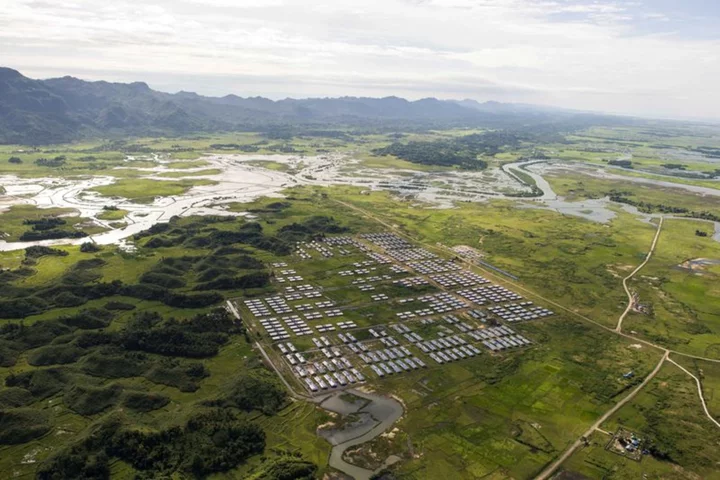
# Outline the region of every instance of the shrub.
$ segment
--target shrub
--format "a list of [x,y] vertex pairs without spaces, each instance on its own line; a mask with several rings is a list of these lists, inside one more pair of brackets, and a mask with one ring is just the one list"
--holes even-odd
[[174,359],[165,359],[164,361],[152,367],[144,376],[149,380],[155,383],[174,387],[183,392],[195,392],[199,387],[198,382],[209,375],[209,373],[202,363],[186,363],[180,362]]
[[197,285],[194,289],[199,291],[212,290],[226,290],[241,289],[260,288],[268,286],[270,283],[270,278],[268,273],[264,272],[255,272],[238,277],[221,276],[213,280]]
[[87,351],[74,345],[66,344],[60,345],[49,345],[38,349],[32,352],[28,357],[28,364],[35,366],[45,366],[50,365],[74,363],[82,356],[87,353]]
[[26,258],[38,258],[44,256],[67,256],[68,252],[63,250],[42,246],[32,246],[25,249],[25,254]]
[[0,339],[0,367],[10,367],[15,365],[18,357],[21,352],[17,345],[12,342],[8,342]]
[[90,480],[101,480],[110,479],[110,473],[109,460],[107,456],[103,451],[97,454],[88,453],[83,443],[64,450],[52,457],[44,464],[39,468],[37,476],[40,480],[63,480],[67,479]]
[[132,304],[116,301],[110,301],[103,307],[108,310],[128,311],[132,310],[136,308],[136,306]]
[[97,414],[116,404],[119,400],[123,390],[121,386],[116,385],[112,385],[108,387],[97,387],[75,385],[67,391],[63,397],[63,402],[72,410],[79,414],[86,416]]
[[54,395],[63,390],[70,380],[70,376],[66,370],[62,368],[50,368],[46,369],[40,369],[24,372],[17,374],[9,374],[5,381],[6,386],[11,387],[20,387],[29,391],[37,399],[43,399]]
[[93,253],[98,252],[102,249],[101,248],[100,246],[93,242],[84,242],[80,247],[80,251],[84,253]]
[[181,278],[165,274],[153,272],[147,272],[140,277],[140,282],[159,286],[170,289],[181,288],[185,286],[186,282]]
[[63,291],[53,298],[53,303],[58,307],[73,307],[82,305],[87,302],[86,298],[75,295],[68,291]]
[[85,232],[74,230],[50,229],[51,230],[37,231],[26,231],[19,236],[20,241],[35,241],[70,238],[83,238],[89,236]]
[[0,411],[0,444],[4,445],[21,444],[42,436],[50,430],[51,426],[49,422],[48,414],[42,411],[33,409],[14,409],[10,410]]
[[31,393],[27,390],[17,387],[5,388],[7,389],[0,390],[0,410],[25,406],[35,401]]
[[133,392],[127,392],[123,400],[123,406],[139,412],[147,412],[161,408],[168,404],[170,400],[169,398],[163,395],[155,393]]
[[263,480],[312,480],[316,478],[317,466],[312,463],[299,459],[282,459],[274,462],[266,471],[263,476]]
[[109,326],[114,316],[112,313],[106,310],[92,308],[94,309],[89,309],[83,310],[74,315],[61,317],[59,320],[63,323],[74,328],[87,329],[97,329]]
[[209,405],[217,406],[232,407],[247,411],[258,410],[269,416],[276,413],[284,406],[287,401],[286,391],[273,374],[263,368],[257,368],[236,376],[233,380],[228,392],[219,399],[208,402]]
[[0,338],[8,342],[12,342],[17,349],[24,350],[50,344],[56,337],[68,334],[72,332],[72,328],[56,320],[48,320],[46,321],[39,321],[30,325],[15,323],[5,324],[0,329]]
[[83,358],[81,368],[87,374],[104,378],[123,378],[139,376],[143,376],[151,364],[146,355],[138,352],[124,352],[118,348],[108,347],[92,353]]
[[124,429],[114,434],[107,450],[109,454],[130,463],[135,469],[147,471],[169,473],[179,471],[190,473],[197,477],[204,477],[211,473],[227,471],[239,465],[252,455],[261,453],[265,446],[265,434],[259,426],[239,419],[229,411],[214,410],[191,417],[185,427],[173,427],[166,430],[154,432]]

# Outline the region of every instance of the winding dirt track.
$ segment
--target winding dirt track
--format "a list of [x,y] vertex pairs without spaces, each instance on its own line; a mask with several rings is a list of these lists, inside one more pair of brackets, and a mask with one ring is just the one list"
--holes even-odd
[[716,426],[720,428],[720,424],[710,413],[707,407],[706,401],[705,401],[702,389],[702,385],[700,381],[696,376],[679,364],[672,359],[668,358],[668,360],[679,368],[695,380],[697,386],[698,392],[699,397],[703,408],[706,415]]
[[650,249],[647,254],[645,260],[629,275],[622,279],[623,287],[628,298],[628,304],[625,310],[619,318],[616,328],[616,332],[622,332],[622,327],[623,321],[632,308],[634,303],[633,297],[627,284],[628,280],[632,279],[650,260],[655,250],[662,228],[664,220],[664,217],[660,217],[660,219],[655,236]]

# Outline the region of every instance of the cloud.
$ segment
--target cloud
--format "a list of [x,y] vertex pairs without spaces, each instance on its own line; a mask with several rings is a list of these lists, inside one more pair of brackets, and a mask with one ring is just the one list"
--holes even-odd
[[[0,57],[3,63],[36,76],[74,74],[93,79],[126,80],[149,80],[152,85],[217,94],[312,95],[366,94],[446,97],[460,95],[484,100],[498,97],[588,109],[602,109],[641,114],[717,115],[720,105],[714,79],[720,75],[720,36],[696,38],[678,35],[677,16],[637,2],[546,0],[305,0],[119,0],[107,4],[91,0],[6,0],[0,16]],[[641,30],[641,22],[649,22],[669,30]]]

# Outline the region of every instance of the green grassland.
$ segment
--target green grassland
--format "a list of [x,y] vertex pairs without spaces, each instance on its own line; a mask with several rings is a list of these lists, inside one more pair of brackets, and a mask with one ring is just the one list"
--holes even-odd
[[292,169],[290,165],[284,163],[268,160],[251,160],[243,163],[255,166],[261,167],[270,170],[282,172],[290,172]]
[[[646,447],[656,453],[652,456],[646,456],[639,462],[627,459],[604,449],[610,437],[598,431],[590,439],[590,445],[579,450],[562,466],[565,470],[581,473],[590,478],[622,479],[626,478],[675,479],[692,479],[701,478],[710,480],[720,478],[717,467],[717,441],[716,428],[704,415],[698,405],[697,392],[694,381],[674,365],[666,363],[656,378],[633,400],[621,409],[601,427],[604,431],[615,432],[619,426],[629,430],[647,442]],[[664,457],[661,462],[657,457]]]
[[105,228],[92,222],[87,218],[80,217],[79,212],[71,208],[39,208],[34,205],[13,205],[4,211],[0,212],[0,238],[9,241],[18,241],[23,233],[32,230],[32,226],[25,223],[26,220],[34,221],[49,218],[62,218],[65,223],[61,228],[70,231],[80,231],[89,235],[99,233],[106,230]]
[[655,351],[629,348],[629,342],[619,342],[602,331],[560,318],[524,325],[519,331],[536,341],[538,345],[525,351],[499,355],[484,354],[476,359],[401,377],[384,382],[378,388],[399,394],[409,409],[397,426],[410,438],[416,458],[401,465],[401,478],[435,478],[451,471],[459,478],[532,478],[571,442],[630,387],[630,382],[622,379],[623,372],[634,367],[647,374],[659,356]]
[[666,219],[656,251],[649,263],[628,285],[638,292],[640,303],[650,307],[649,314],[631,313],[624,324],[625,329],[636,331],[641,336],[680,351],[702,356],[720,359],[720,277],[717,271],[703,266],[692,268],[683,262],[702,258],[720,260],[720,244],[709,237],[699,237],[695,233],[698,229],[712,232],[713,226],[706,222],[687,220]]
[[[403,478],[432,478],[446,471],[460,472],[461,479],[493,475],[498,478],[530,478],[568,445],[594,420],[652,369],[661,353],[647,347],[637,348],[607,332],[563,314],[558,317],[515,327],[535,342],[533,348],[497,355],[483,353],[478,358],[374,383],[372,388],[397,395],[409,409],[398,425],[396,450],[406,459],[395,467]],[[395,220],[399,228],[433,246],[438,242],[470,244],[484,249],[490,261],[517,272],[536,289],[557,258],[558,252],[584,266],[588,257],[568,247],[572,241],[577,243],[600,234],[615,237],[590,246],[600,252],[589,256],[598,262],[639,260],[653,235],[654,228],[620,214],[617,225],[605,226],[565,218],[549,211],[511,210],[505,202],[460,207],[452,210],[423,211],[395,201],[387,194],[360,195],[358,190],[297,188],[288,192],[288,200],[264,199],[241,206],[255,214],[265,236],[283,236],[285,226],[303,223],[311,216],[324,215],[338,219],[352,232],[384,231],[388,228],[335,201],[340,196],[361,206],[374,205],[373,213]],[[56,344],[36,346],[20,353],[13,367],[1,368],[2,378],[46,368],[31,364],[52,355],[69,355],[68,382],[58,393],[20,407],[49,411],[49,418],[24,419],[47,433],[22,444],[3,447],[0,470],[29,474],[47,463],[66,446],[76,444],[95,426],[116,416],[124,404],[144,393],[166,397],[167,404],[147,412],[124,411],[121,424],[153,431],[182,423],[204,408],[201,403],[223,395],[237,374],[258,368],[258,356],[242,336],[235,336],[214,355],[200,360],[208,375],[193,390],[157,382],[178,383],[178,371],[115,377],[109,371],[88,370],[92,364],[104,365],[100,351],[79,352]],[[93,254],[81,253],[78,247],[62,247],[69,255],[39,257],[31,273],[9,282],[14,287],[39,291],[69,282],[87,281],[87,285],[120,280],[125,284],[141,283],[148,271],[184,281],[174,292],[189,295],[201,284],[205,266],[232,270],[233,276],[249,274],[244,254],[268,263],[282,259],[313,283],[316,279],[326,287],[326,296],[350,306],[359,306],[357,319],[367,325],[386,322],[406,306],[368,304],[348,277],[332,278],[332,274],[363,258],[355,253],[329,259],[299,260],[296,256],[280,255],[256,246],[234,242],[234,249],[220,254],[214,241],[243,227],[245,219],[182,218],[137,239],[138,254],[126,254],[108,246]],[[266,434],[265,456],[254,456],[218,478],[262,478],[262,472],[291,454],[319,464],[322,474],[329,447],[313,430],[328,417],[311,405],[294,402],[271,416],[239,410],[238,415],[261,426]],[[143,300],[120,294],[87,301],[80,306],[58,307],[25,318],[25,325],[40,325],[93,308],[102,309],[109,302],[134,305],[134,311],[117,311],[104,331],[122,334],[140,312],[155,312],[187,321],[210,308],[176,308],[156,300]],[[611,276],[600,308],[614,314],[623,306],[618,278]],[[258,289],[231,289],[221,291],[226,298],[263,294],[274,290],[272,286]],[[118,477],[132,476],[136,470],[126,461],[114,461],[110,471]],[[532,265],[529,246],[540,244],[549,252],[546,261]],[[4,267],[18,268],[17,255],[0,255]],[[626,238],[640,238],[634,248],[617,247]],[[378,291],[399,294],[397,288],[386,282]],[[12,390],[4,394],[7,402],[25,393]],[[78,331],[65,334],[64,342],[73,343]],[[25,455],[32,455],[37,464],[21,463]],[[632,369],[638,376],[626,380],[621,375]],[[84,260],[95,260],[80,271],[76,267]],[[599,319],[585,302],[583,310]],[[412,446],[415,458],[409,459],[407,444]],[[154,354],[146,354],[154,362],[161,360]],[[543,293],[552,295],[552,284]]]
[[631,159],[632,168],[608,168],[610,173],[631,177],[641,177],[683,184],[703,186],[718,189],[720,184],[716,181],[701,179],[697,175],[716,176],[720,167],[720,159],[707,155],[703,155],[703,148],[707,151],[718,148],[720,137],[716,129],[709,126],[655,125],[651,128],[617,127],[610,128],[596,127],[566,135],[563,143],[547,145],[553,158],[574,162],[587,163],[604,167],[609,167],[611,161],[619,159]]
[[213,185],[217,183],[210,180],[198,179],[164,180],[142,179],[121,179],[110,185],[97,187],[92,190],[104,196],[118,198],[125,198],[136,202],[145,203],[150,203],[157,197],[165,196],[182,195],[195,186]]
[[[584,174],[581,169],[573,172],[550,172],[544,176],[556,193],[571,201],[578,201],[584,199],[595,199],[613,195],[621,195],[630,200],[655,205],[661,205],[684,208],[692,212],[709,212],[715,215],[720,215],[720,197],[716,197],[693,192],[682,189],[640,184],[630,181],[622,181],[614,179],[603,179]],[[658,208],[650,208],[653,214],[658,212]],[[677,215],[688,215],[681,213]]]
[[[700,180],[670,175],[667,173],[662,174],[649,171],[628,169],[616,167],[607,169],[608,173],[630,178],[643,178],[651,180],[673,183],[681,185],[690,185],[716,189],[720,188],[720,181],[716,180]],[[567,156],[560,155],[559,158],[573,163],[577,162],[582,163],[581,167],[586,169],[588,166],[584,164],[590,159],[586,157],[587,152],[577,152],[571,156]],[[604,162],[588,162],[600,166],[606,166]],[[712,164],[719,166],[720,164]]]
[[360,164],[365,167],[383,169],[406,170],[426,172],[434,172],[451,171],[452,167],[446,167],[420,164],[414,163],[391,156],[375,156],[367,154],[362,156]]
[[[181,369],[199,361],[179,356],[167,358],[146,352],[142,361],[148,370],[140,371],[123,357],[113,357],[107,350],[74,346],[96,326],[72,330],[63,324],[87,311],[113,312],[108,324],[103,323],[105,332],[119,334],[130,328],[138,314],[155,312],[187,322],[193,317],[209,312],[212,307],[176,308],[155,300],[144,300],[119,294],[84,301],[81,305],[51,308],[42,313],[25,317],[23,324],[38,331],[53,325],[65,335],[62,341],[54,342],[52,337],[24,346],[8,337],[8,321],[2,321],[2,349],[4,366],[0,368],[0,378],[5,384],[13,377],[51,371],[62,378],[62,384],[45,382],[31,387],[42,391],[11,387],[0,389],[0,402],[11,417],[13,428],[23,428],[33,436],[29,440],[1,446],[0,472],[28,475],[47,465],[73,445],[78,446],[89,432],[119,417],[122,427],[155,431],[181,424],[207,408],[204,403],[223,397],[238,376],[262,369],[258,355],[241,335],[232,335],[216,354],[201,359],[204,379],[194,380],[188,385]],[[274,259],[278,257],[248,245],[218,253],[216,247],[200,248],[191,246],[192,237],[184,238],[184,246],[152,247],[147,246],[158,234],[138,239],[142,247],[137,254],[127,254],[110,247],[104,247],[97,253],[83,253],[76,247],[62,247],[66,255],[48,254],[36,259],[29,270],[16,277],[3,278],[3,300],[9,298],[7,287],[29,293],[81,284],[84,288],[116,281],[126,284],[143,283],[148,271],[186,282],[186,286],[174,289],[175,293],[193,294],[195,287],[201,284],[201,264],[210,267],[216,263],[235,276],[251,272],[249,257]],[[265,455],[251,458],[237,470],[229,470],[222,478],[259,478],[282,462],[309,460],[323,468],[330,445],[314,434],[315,426],[323,421],[325,414],[308,404],[289,403],[276,413],[267,414],[235,409],[241,420],[259,425],[265,432]],[[234,231],[243,220],[231,218],[218,222],[206,217],[175,220],[172,231],[192,231],[196,236]],[[110,472],[119,478],[132,477],[136,469],[125,461],[112,461]],[[287,214],[284,224],[304,219],[307,211],[319,212],[308,199],[307,204]],[[17,253],[1,255],[2,267],[16,271],[21,265]],[[257,294],[266,290],[226,290],[227,297]],[[137,411],[123,407],[134,403],[149,405],[150,411]],[[120,304],[133,309],[108,310],[110,304]],[[20,349],[15,359],[5,356],[13,349]],[[159,235],[166,238],[174,237],[170,230]],[[157,408],[146,402],[157,398]]]
[[720,418],[720,363],[703,360],[684,357],[678,357],[674,359],[676,361],[698,378],[701,382],[704,397],[711,415],[715,418]]
[[[402,447],[410,438],[413,454],[420,459],[404,462],[399,472],[403,478],[427,478],[448,471],[463,471],[469,479],[491,474],[501,478],[530,478],[582,432],[589,424],[611,405],[632,382],[623,383],[622,373],[633,370],[639,379],[647,374],[659,357],[659,353],[628,341],[617,342],[601,331],[562,319],[523,325],[523,333],[532,338],[542,338],[541,345],[525,352],[499,357],[488,355],[464,363],[403,376],[376,384],[376,388],[399,395],[409,408],[406,418],[399,424],[398,447],[409,458],[408,447]],[[292,267],[305,276],[322,270],[319,260],[291,263]],[[358,301],[335,283],[327,293],[328,298],[344,298],[349,302]],[[371,308],[364,316],[371,312],[381,318],[392,318],[389,306]],[[339,269],[332,260],[324,262],[328,271]],[[381,212],[382,201],[375,200],[373,213]],[[672,470],[671,465],[660,463],[663,471]],[[402,215],[395,215],[394,220],[403,220]],[[413,228],[405,228],[408,233],[415,234]],[[606,387],[606,392],[592,390]],[[446,234],[445,241],[455,239]],[[639,221],[635,225],[644,231]],[[344,195],[343,200],[355,197]]]
[[115,221],[124,219],[128,212],[127,210],[119,209],[108,209],[105,210],[97,216],[98,219],[110,221]]

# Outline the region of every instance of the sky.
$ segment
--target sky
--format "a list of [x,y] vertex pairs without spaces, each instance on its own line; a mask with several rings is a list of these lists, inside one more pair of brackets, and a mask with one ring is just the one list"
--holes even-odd
[[14,68],[35,79],[70,75],[89,80],[144,81],[157,90],[175,92],[183,90],[208,95],[266,96],[274,99],[335,96],[400,96],[411,99],[427,97],[531,103],[622,114],[677,118],[720,119],[720,0],[359,0],[2,0],[0,11],[0,65]]

